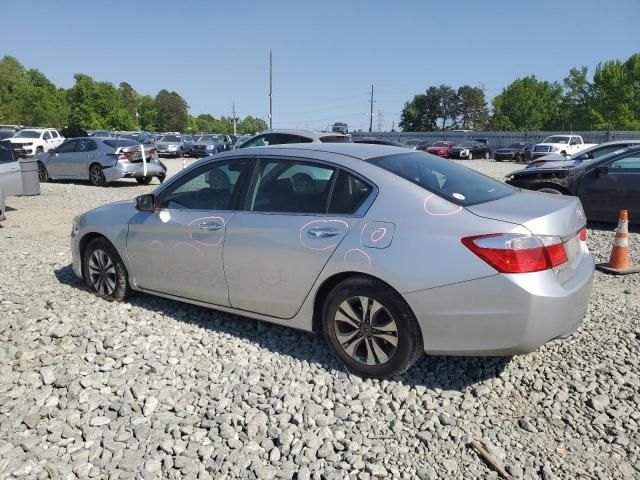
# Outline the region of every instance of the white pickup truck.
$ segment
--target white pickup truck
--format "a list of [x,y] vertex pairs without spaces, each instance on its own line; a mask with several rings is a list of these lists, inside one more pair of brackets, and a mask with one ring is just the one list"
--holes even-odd
[[59,146],[65,139],[56,129],[49,128],[45,129],[24,129],[19,131],[12,137],[8,140],[13,144],[14,150],[20,156],[31,156],[52,150]]
[[585,144],[581,136],[577,135],[554,135],[545,138],[542,143],[535,144],[532,150],[532,155],[533,159],[553,153],[558,153],[564,155],[573,155],[586,148],[597,145],[595,144]]

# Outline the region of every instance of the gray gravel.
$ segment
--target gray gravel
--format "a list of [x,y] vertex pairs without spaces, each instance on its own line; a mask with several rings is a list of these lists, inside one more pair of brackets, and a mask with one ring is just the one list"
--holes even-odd
[[[141,294],[125,305],[106,302],[88,293],[71,273],[68,239],[72,216],[91,207],[151,190],[131,182],[122,182],[106,189],[71,183],[46,184],[40,197],[9,199],[8,217],[0,234],[0,478],[192,478],[328,479],[411,478],[497,478],[495,474],[467,444],[474,437],[516,478],[640,478],[640,377],[637,358],[640,335],[640,276],[612,277],[598,273],[586,320],[570,339],[552,343],[529,355],[512,358],[467,358],[423,357],[405,376],[389,381],[364,380],[347,374],[318,336]],[[608,257],[613,226],[595,226],[589,230],[589,245],[599,261]],[[475,160],[470,165],[500,178],[514,166]],[[638,234],[631,241],[633,261],[640,262]],[[169,161],[174,172],[181,162]]]

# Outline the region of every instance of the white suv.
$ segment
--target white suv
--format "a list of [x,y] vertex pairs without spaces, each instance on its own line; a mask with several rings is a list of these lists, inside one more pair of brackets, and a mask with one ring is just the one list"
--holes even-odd
[[32,129],[24,129],[17,132],[13,137],[9,139],[18,155],[32,156],[41,153],[48,152],[56,148],[65,140],[56,129],[46,129],[34,128]]

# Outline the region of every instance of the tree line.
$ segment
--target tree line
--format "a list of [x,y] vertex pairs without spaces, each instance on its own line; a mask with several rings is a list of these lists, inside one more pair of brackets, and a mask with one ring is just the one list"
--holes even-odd
[[[233,133],[232,117],[216,118],[209,114],[190,116],[188,103],[176,92],[163,89],[156,96],[140,95],[128,82],[122,82],[116,87],[111,82],[97,81],[85,74],[79,73],[74,76],[75,84],[69,89],[59,88],[37,69],[26,69],[15,57],[5,56],[0,60],[0,123],[52,127],[76,126],[86,129],[101,129],[131,131],[141,130],[152,131],[163,131]],[[266,122],[259,118],[248,116],[237,122],[237,132],[253,134],[268,127]]]
[[586,67],[571,69],[566,77],[560,82],[540,81],[533,75],[515,80],[492,99],[490,110],[483,89],[464,85],[456,90],[446,85],[428,87],[424,94],[416,95],[404,105],[399,126],[406,131],[432,131],[458,129],[522,131],[575,130],[640,130],[640,51],[625,61],[613,60],[599,64],[591,77]]

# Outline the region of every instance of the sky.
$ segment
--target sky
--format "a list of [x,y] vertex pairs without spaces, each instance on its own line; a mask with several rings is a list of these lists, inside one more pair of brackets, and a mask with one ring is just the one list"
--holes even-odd
[[374,130],[397,126],[404,103],[430,86],[444,84],[456,87],[467,84],[484,88],[487,97],[492,98],[514,79],[533,74],[539,79],[560,82],[572,67],[587,66],[591,73],[599,62],[615,59],[625,60],[640,49],[640,0],[540,0],[532,1],[492,0],[482,1],[378,0],[306,1],[302,0],[217,2],[212,0],[159,0],[59,1],[25,0],[2,2],[3,21],[0,30],[0,56],[12,55],[28,68],[37,68],[59,87],[72,87],[74,73],[85,73],[97,80],[130,83],[139,93],[155,95],[162,88],[180,93],[187,101],[191,114],[231,115],[234,102],[237,115],[268,118],[269,48],[273,53],[273,127],[324,129],[335,121],[346,121],[352,130],[369,128],[370,88],[374,85]]

